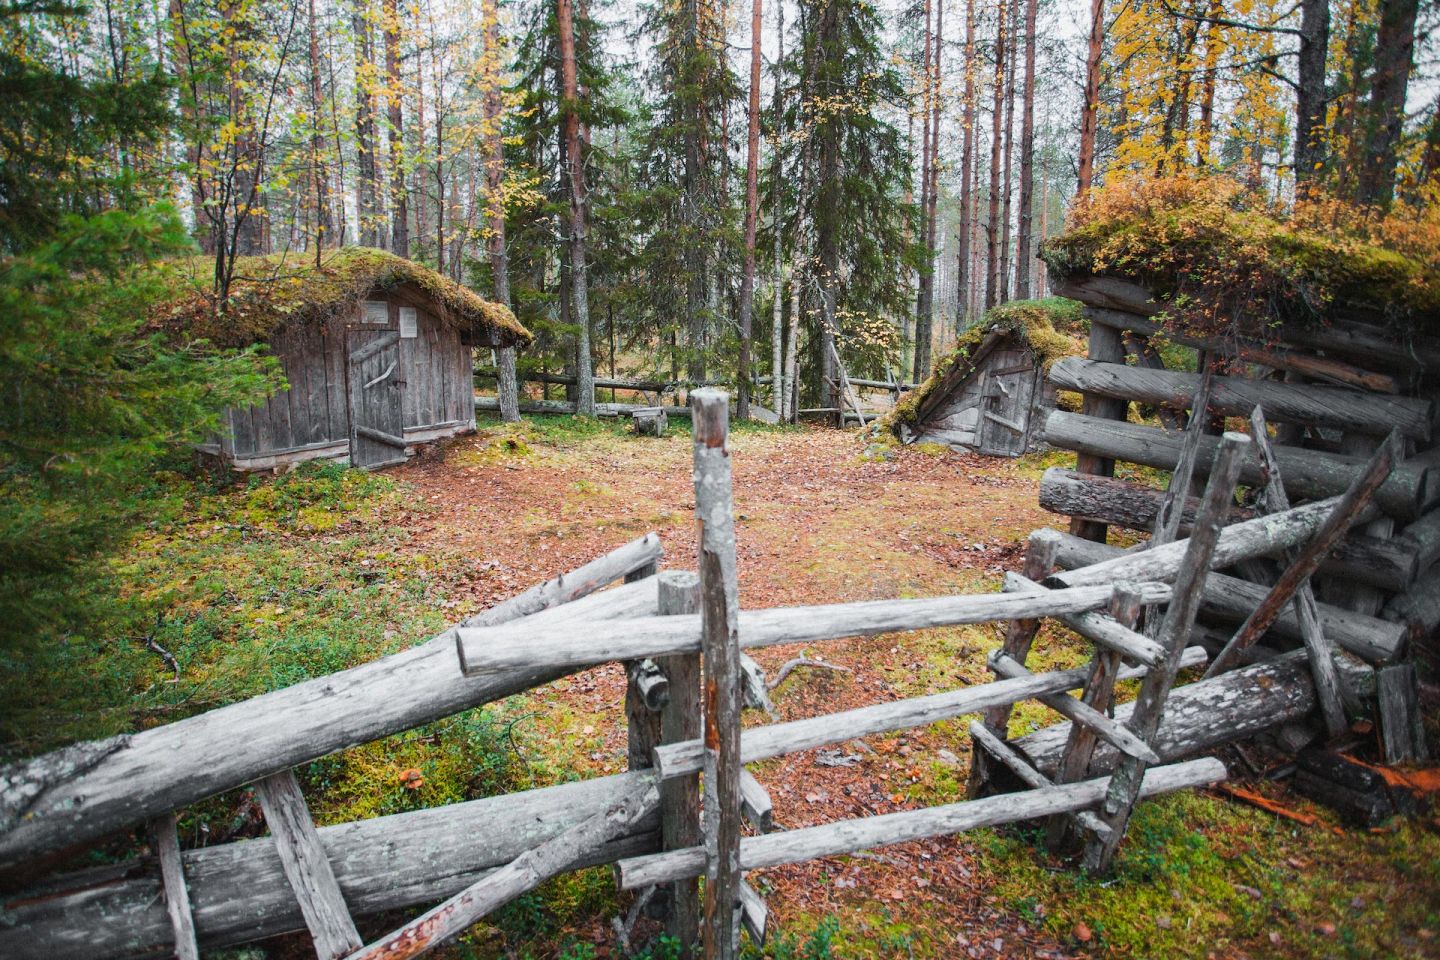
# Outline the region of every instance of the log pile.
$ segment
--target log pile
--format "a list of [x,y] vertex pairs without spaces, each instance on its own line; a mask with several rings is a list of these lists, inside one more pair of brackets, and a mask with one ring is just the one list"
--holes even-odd
[[[1231,511],[1223,538],[1247,529],[1272,538],[1274,548],[1262,559],[1236,562],[1221,549],[1201,592],[1200,625],[1192,639],[1222,658],[1212,672],[1243,666],[1206,684],[1273,667],[1264,659],[1303,646],[1310,650],[1312,669],[1330,662],[1315,651],[1338,649],[1339,678],[1326,669],[1324,686],[1346,687],[1346,678],[1361,670],[1370,701],[1338,704],[1339,689],[1315,703],[1313,690],[1292,704],[1271,704],[1286,715],[1323,705],[1332,729],[1363,716],[1379,723],[1385,761],[1396,763],[1427,759],[1413,661],[1430,648],[1440,619],[1440,465],[1440,438],[1436,430],[1440,353],[1428,344],[1405,342],[1385,328],[1335,316],[1312,327],[1266,325],[1263,317],[1240,321],[1224,335],[1203,336],[1168,325],[1163,305],[1142,287],[1118,277],[1078,276],[1057,285],[1057,293],[1083,302],[1091,330],[1088,358],[1063,358],[1049,372],[1055,386],[1084,395],[1083,413],[1055,412],[1045,422],[1046,441],[1077,453],[1076,470],[1050,469],[1041,481],[1040,505],[1072,521],[1056,552],[1061,567],[1087,569],[1079,580],[1061,573],[1055,580],[1081,586],[1102,571],[1124,576],[1162,559],[1166,550],[1143,543],[1127,551],[1105,544],[1109,527],[1150,534],[1169,500],[1182,533],[1195,523],[1198,504],[1188,481],[1170,493],[1115,475],[1118,462],[1179,474],[1188,442],[1195,446],[1195,475],[1203,479],[1214,459],[1219,425],[1230,417],[1259,439],[1241,467],[1240,482],[1249,490]],[[1326,515],[1347,491],[1354,493],[1392,432],[1394,461],[1365,508],[1294,537],[1272,529],[1274,503],[1291,501]],[[1166,369],[1154,347],[1160,339],[1195,349],[1198,372]],[[1143,419],[1163,410],[1199,428],[1197,436]],[[1048,759],[1056,748],[1058,733],[1042,732],[1032,744]],[[1246,706],[1237,706],[1246,726],[1256,726]],[[1283,661],[1294,671],[1305,659]]]

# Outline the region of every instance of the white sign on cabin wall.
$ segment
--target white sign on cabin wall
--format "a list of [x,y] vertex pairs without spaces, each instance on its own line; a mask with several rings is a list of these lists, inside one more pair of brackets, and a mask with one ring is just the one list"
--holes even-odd
[[415,338],[417,334],[417,308],[403,306],[398,309],[400,337],[405,338]]
[[362,306],[362,322],[369,324],[389,324],[389,307],[387,302],[381,301],[363,301]]

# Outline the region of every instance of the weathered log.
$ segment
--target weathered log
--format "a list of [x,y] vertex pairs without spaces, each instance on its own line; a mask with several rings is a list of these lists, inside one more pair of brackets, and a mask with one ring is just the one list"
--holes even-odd
[[1055,288],[1055,294],[1079,300],[1087,306],[1086,315],[1095,323],[1148,336],[1159,334],[1173,342],[1277,369],[1292,370],[1310,377],[1390,393],[1397,393],[1400,386],[1393,376],[1364,369],[1336,360],[1270,346],[1263,342],[1266,333],[1257,329],[1253,338],[1207,337],[1187,334],[1182,330],[1164,327],[1148,318],[1168,307],[1152,299],[1148,291],[1127,281],[1104,277],[1074,278]]
[[[1097,612],[1063,615],[1053,618],[1080,635],[1106,648],[1145,665],[1152,666],[1162,657],[1163,652],[1155,641],[1118,622],[1113,617]],[[1003,588],[1006,592],[1041,591],[1047,588],[1019,574],[1005,573]]]
[[[1035,789],[1054,786],[1053,782],[1038,771],[1007,742],[994,734],[981,722],[972,720],[969,729],[973,747],[983,748],[988,754],[998,760],[1028,787]],[[1085,829],[1097,832],[1107,832],[1109,828],[1090,811],[1080,810],[1070,816]]]
[[[1038,580],[1049,574],[1055,565],[1055,557],[1060,535],[1054,530],[1040,529],[1032,532],[1027,539],[1027,548],[1023,567],[1025,576],[1032,580]],[[1034,638],[1042,622],[1034,618],[1012,620],[1007,625],[1002,647],[1003,652],[1023,664],[1026,660]],[[1001,738],[1006,737],[1013,706],[1009,704],[1001,704],[987,710],[983,722]],[[971,796],[979,795],[989,778],[988,765],[983,755],[972,758],[969,780],[969,791]]]
[[[1407,637],[1407,627],[1319,602],[1317,609],[1325,635],[1343,648],[1372,663],[1386,662],[1400,655]],[[1267,588],[1241,579],[1212,571],[1206,579],[1202,599],[1202,614],[1241,623],[1264,598]],[[1058,564],[1063,568],[1084,569],[1124,557],[1139,556],[1116,547],[1064,535],[1057,556]],[[1277,633],[1297,640],[1301,638],[1300,624],[1293,611],[1284,611],[1272,627]]]
[[1406,663],[1381,668],[1377,673],[1377,694],[1380,725],[1386,761],[1393,764],[1406,763],[1426,763],[1429,759],[1419,698],[1417,676],[1414,664]]
[[[593,383],[596,388],[633,390],[638,392],[663,393],[674,389],[679,385],[672,381],[657,381],[634,378],[604,377],[595,377]],[[576,378],[568,375],[533,372],[517,375],[518,380],[525,382],[571,386],[575,385]],[[495,379],[498,374],[494,367],[476,365],[473,370],[473,374],[476,378]]]
[[706,866],[703,892],[701,936],[705,960],[731,960],[739,953],[734,931],[735,912],[740,900],[741,755],[740,736],[743,692],[738,631],[739,607],[735,533],[728,434],[728,394],[708,387],[690,394],[694,425],[693,458],[701,601],[701,646],[703,665],[703,733],[705,745],[705,774],[703,778]]
[[[1159,763],[1159,757],[1132,732],[1089,705],[1067,693],[1038,695],[1039,701],[1074,722],[1085,726],[1101,738],[1127,755],[1152,763]],[[989,667],[999,676],[1006,679],[1018,679],[1034,675],[1023,666],[1000,652],[989,657]]]
[[657,564],[664,555],[658,534],[648,533],[578,568],[531,587],[520,594],[463,620],[459,626],[466,627],[492,626],[514,620],[579,599],[635,572]]
[[293,771],[288,769],[263,778],[256,785],[256,791],[284,871],[302,912],[319,960],[334,960],[359,948],[363,942],[351,916]]
[[[566,401],[531,400],[520,402],[518,408],[522,413],[528,413],[573,415],[576,411],[576,404]],[[597,416],[605,417],[616,416],[631,416],[636,410],[647,409],[652,405],[624,403],[597,402],[593,405]],[[499,410],[498,398],[479,396],[474,399],[474,406],[477,411],[494,412]],[[692,416],[688,407],[666,405],[664,409],[668,417],[688,419]]]
[[[1175,687],[1167,701],[1161,724],[1150,745],[1167,763],[1232,741],[1244,739],[1309,715],[1317,706],[1306,652],[1297,650],[1255,665],[1235,670],[1215,678]],[[1014,742],[1046,775],[1053,775],[1063,755],[1073,724],[1065,722],[1045,727]],[[1375,695],[1374,670],[1344,656],[1337,662],[1352,687],[1364,698]],[[1120,755],[1107,745],[1100,746],[1092,759],[1091,773],[1111,769]],[[1123,722],[1131,718],[1133,703],[1116,705],[1115,719]]]
[[[1166,470],[1174,469],[1180,453],[1181,437],[1157,428],[1107,420],[1057,410],[1050,413],[1044,425],[1045,440],[1055,446],[1100,455]],[[1287,479],[1287,487],[1293,499],[1322,498],[1341,494],[1365,468],[1366,458],[1287,447],[1275,447],[1276,457]],[[1431,468],[1402,462],[1377,494],[1377,502],[1387,514],[1406,520],[1420,516],[1433,502],[1440,488],[1433,480]],[[1264,483],[1258,457],[1252,452],[1241,472],[1241,482],[1252,486]],[[1201,440],[1200,465],[1208,464],[1214,460],[1216,441],[1211,436]]]
[[[1088,668],[1077,668],[1005,680],[794,721],[745,729],[741,741],[741,762],[749,763],[775,756],[877,734],[921,726],[1000,705],[1075,689],[1087,681]],[[703,745],[699,739],[660,747],[655,752],[655,768],[663,778],[683,776],[703,767]],[[1182,665],[1195,666],[1205,662],[1207,656],[1199,647],[1185,650]],[[1143,678],[1146,668],[1123,669],[1121,679]]]
[[438,948],[499,907],[536,888],[539,884],[596,856],[609,842],[627,834],[659,804],[658,784],[651,778],[643,778],[624,786],[602,811],[594,814],[523,853],[410,922],[347,956],[346,960],[409,960]]
[[[988,594],[744,610],[739,615],[740,645],[745,648],[820,641],[934,627],[1053,616],[1099,609],[1109,603],[1111,591],[1108,581],[1102,584],[1087,583],[1083,589],[1054,590],[1044,594]],[[477,676],[537,664],[575,667],[605,662],[700,651],[700,620],[699,616],[641,617],[607,624],[581,636],[522,621],[493,628],[456,630],[462,671]],[[1169,599],[1169,590],[1155,583],[1146,584],[1147,602],[1163,602]]]
[[[1089,476],[1059,467],[1051,467],[1042,476],[1039,491],[1039,503],[1044,509],[1066,516],[1077,516],[1137,531],[1152,531],[1164,493],[1156,488],[1126,480]],[[1404,537],[1384,538],[1353,532],[1338,544],[1333,555],[1322,565],[1321,572],[1360,581],[1393,592],[1402,591],[1415,579],[1420,550],[1415,542]],[[1199,498],[1189,497],[1184,504],[1180,531],[1182,536],[1193,524]],[[1232,523],[1257,516],[1256,510],[1232,506],[1230,517]],[[1440,559],[1440,523],[1436,523],[1436,557]],[[1440,517],[1440,511],[1426,515]],[[1411,527],[1425,523],[1424,518]]]
[[[1165,659],[1149,672],[1142,683],[1127,727],[1147,745],[1153,740],[1181,665],[1185,644],[1198,615],[1203,584],[1224,525],[1242,463],[1253,443],[1247,435],[1228,431],[1221,436],[1203,497],[1201,509],[1177,570],[1174,596],[1154,637],[1165,652]],[[1110,827],[1110,835],[1093,835],[1088,837],[1082,861],[1088,870],[1107,871],[1141,794],[1144,772],[1152,761],[1131,751],[1119,762],[1098,815]],[[1152,554],[1176,543],[1154,548]]]
[[739,890],[741,903],[742,922],[755,947],[763,947],[765,943],[768,914],[768,908],[763,899],[748,882],[742,880]]
[[[8,871],[31,862],[38,854],[76,846],[282,769],[308,762],[328,753],[427,723],[556,679],[570,671],[547,667],[473,680],[459,676],[454,667],[454,636],[448,631],[409,650],[127,737],[119,749],[110,750],[66,780],[42,779],[43,789],[31,795],[13,826],[0,835],[0,870]],[[646,614],[656,609],[653,577],[534,615],[552,624]],[[44,757],[8,768],[2,776],[23,794],[32,764],[47,768]],[[658,557],[658,542],[653,549],[635,552],[631,560],[648,563]]]
[[184,874],[176,827],[176,815],[171,811],[157,818],[153,826],[156,857],[159,862],[166,907],[173,934],[175,960],[200,960],[193,916]]
[[[661,744],[668,744],[697,739],[701,733],[701,661],[698,653],[659,658],[659,663],[669,679],[672,695],[661,715]],[[701,842],[700,795],[698,776],[664,780],[661,785],[661,827],[662,849],[669,850],[688,848]],[[691,877],[674,882],[664,896],[666,932],[687,949],[698,941],[700,914],[698,879]],[[687,571],[661,571],[658,584],[658,612],[662,617],[698,613],[700,605],[700,585],[698,573]]]
[[773,829],[773,805],[768,792],[749,771],[742,768],[740,783],[740,795],[742,812],[745,818],[757,832],[766,833]]
[[[899,812],[746,838],[741,843],[741,864],[747,871],[845,854],[863,849],[1022,821],[1091,807],[1102,800],[1110,778],[1098,779],[990,797],[919,810]],[[638,889],[681,876],[694,875],[704,869],[704,848],[691,849],[624,860],[618,864],[621,889]],[[1212,757],[1149,770],[1142,788],[1142,797],[1221,782],[1227,775],[1224,764]]]
[[[1124,344],[1120,331],[1102,324],[1091,323],[1088,338],[1088,353],[1091,358],[1099,361],[1124,362]],[[1124,421],[1128,406],[1125,402],[1095,395],[1084,395],[1082,410],[1087,416],[1103,419]],[[1108,477],[1114,473],[1114,458],[1081,450],[1076,457],[1076,468],[1079,472]],[[1071,519],[1070,533],[1088,539],[1104,542],[1107,535],[1106,526],[1089,521]]]
[[1347,819],[1367,827],[1377,826],[1396,813],[1395,796],[1384,779],[1377,771],[1343,756],[1318,748],[1303,750],[1297,759],[1297,769],[1291,784],[1299,793],[1334,809]]
[[[1426,514],[1404,528],[1398,540],[1403,541],[1407,548],[1413,548],[1416,555],[1415,568],[1417,572],[1428,570],[1440,560],[1440,510],[1435,510]],[[1411,459],[1419,462],[1434,463],[1424,454]]]
[[[1246,417],[1255,406],[1263,406],[1270,421],[1357,431],[1381,437],[1396,428],[1409,438],[1424,442],[1429,441],[1437,412],[1433,400],[1375,393],[1334,386],[1286,383],[1235,376],[1215,378],[1208,409],[1221,415]],[[1175,409],[1188,409],[1202,378],[1199,374],[1104,363],[1077,357],[1059,359],[1047,374],[1056,387]]]
[[[465,888],[487,872],[603,809],[626,786],[646,774],[621,775],[320,828],[319,836],[352,914],[362,915],[440,901]],[[173,938],[158,879],[144,859],[101,872],[85,871],[49,881],[43,894],[14,893],[3,902],[7,922],[0,925],[0,956],[44,960],[86,960],[170,951]],[[184,851],[182,858],[199,940],[207,950],[305,929],[304,919],[283,870],[274,840],[267,837]],[[584,862],[588,866],[658,849],[658,817],[653,814],[630,835],[612,843]]]
[[1440,625],[1440,563],[1437,563],[1421,576],[1403,593],[1392,598],[1382,613],[1385,620],[1401,625],[1406,636],[1411,642],[1418,642],[1432,635]]

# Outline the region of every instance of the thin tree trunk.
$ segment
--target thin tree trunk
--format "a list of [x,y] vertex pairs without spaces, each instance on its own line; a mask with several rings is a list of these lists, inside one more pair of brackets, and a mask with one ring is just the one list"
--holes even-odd
[[320,126],[323,101],[319,36],[314,0],[308,0],[308,27],[309,81],[311,140],[310,175],[314,222],[314,241],[317,265],[319,261],[319,251],[323,249],[332,230],[328,186],[328,176],[323,160],[325,138]]
[[776,127],[773,153],[774,173],[772,191],[774,207],[772,211],[774,271],[774,284],[772,310],[772,391],[776,413],[782,423],[787,420],[786,372],[784,368],[784,318],[783,313],[784,275],[782,261],[780,187],[782,165],[781,140],[779,133],[783,105],[782,82],[779,66],[784,61],[784,27],[783,0],[777,0],[775,5],[778,49],[774,93],[773,115]]
[[1203,171],[1210,167],[1214,132],[1214,107],[1221,42],[1218,25],[1213,20],[1223,14],[1222,0],[1211,0],[1208,15],[1211,19],[1206,28],[1204,71],[1200,109],[1200,124],[1196,139],[1196,166]]
[[401,81],[399,68],[401,16],[397,0],[384,0],[384,40],[386,71],[386,94],[389,144],[391,215],[391,251],[402,257],[409,257],[408,194],[405,179],[405,155]]
[[1330,24],[1329,0],[1302,0],[1298,66],[1297,121],[1295,140],[1295,175],[1297,194],[1303,197],[1308,193],[1308,185],[1325,161],[1325,129],[1328,101],[1326,78]]
[[[485,50],[483,66],[485,131],[487,152],[486,165],[487,210],[489,224],[488,249],[495,302],[510,307],[509,268],[506,235],[506,219],[502,190],[504,175],[503,137],[502,133],[503,93],[502,49],[500,43],[499,0],[482,0],[482,17],[485,27]],[[516,374],[516,351],[514,347],[501,347],[497,353],[498,395],[501,417],[504,422],[517,422],[521,419],[518,408],[518,384]]]
[[999,228],[1001,189],[1001,172],[1004,108],[1006,45],[1008,0],[1002,0],[997,9],[997,26],[992,101],[992,135],[990,165],[990,187],[987,226],[987,250],[985,306],[987,310],[1000,302],[1000,273]]
[[563,128],[567,149],[566,164],[570,206],[570,227],[569,244],[572,321],[577,327],[576,348],[577,414],[594,416],[594,385],[590,343],[586,251],[586,201],[583,158],[580,147],[580,120],[578,112],[578,81],[574,19],[571,0],[557,0],[557,23],[561,51],[562,91],[564,102]]
[[920,239],[925,259],[917,278],[913,364],[911,375],[914,380],[920,381],[928,375],[928,349],[931,338],[933,252],[929,244],[929,193],[931,181],[930,172],[934,164],[930,120],[931,104],[934,93],[932,66],[932,47],[939,45],[932,31],[932,0],[923,0],[924,23],[923,34],[921,111],[922,145],[920,176]]
[[356,0],[352,18],[352,29],[355,36],[355,65],[357,185],[357,235],[360,245],[374,247],[382,246],[379,224],[380,215],[378,208],[380,194],[376,153],[375,107],[374,96],[374,55],[371,26],[368,11],[369,0]]
[[964,87],[960,207],[959,216],[959,239],[957,259],[957,315],[955,327],[957,336],[968,325],[971,279],[970,261],[973,233],[971,222],[975,197],[972,187],[972,175],[976,137],[976,97],[974,65],[975,0],[967,0],[964,64],[965,83]]
[[1393,199],[1397,158],[1404,120],[1409,78],[1413,65],[1418,0],[1380,0],[1380,19],[1375,48],[1375,64],[1368,107],[1369,120],[1359,179],[1358,200],[1365,204],[1388,206]]
[[746,180],[745,249],[739,308],[740,330],[740,350],[737,392],[737,419],[749,419],[750,388],[752,376],[752,331],[758,209],[758,169],[760,142],[760,97],[762,25],[762,0],[753,0],[752,10],[750,78]]
[[[944,0],[936,0],[936,15],[934,49],[929,116],[931,149],[926,216],[926,248],[931,258],[930,264],[933,271],[936,261],[938,206],[939,140],[941,110],[940,106],[942,69]],[[933,321],[936,278],[932,273],[927,288],[927,301],[925,307],[924,376],[928,376],[932,364],[934,329]]]
[[1016,294],[1019,299],[1028,299],[1032,296],[1031,273],[1032,268],[1034,179],[1034,113],[1036,28],[1038,0],[1026,0],[1024,37],[1025,51],[1020,160],[1019,225],[1017,241]]
[[1007,63],[1005,81],[1005,102],[1004,145],[1002,166],[1003,186],[1000,252],[1000,302],[1006,302],[1011,299],[1011,244],[1013,175],[1012,171],[1014,132],[1015,80],[1018,44],[1015,37],[1019,14],[1019,0],[1013,0],[1009,13],[1010,35],[1007,47]]
[[1086,66],[1078,157],[1077,200],[1083,199],[1088,193],[1093,179],[1098,119],[1100,74],[1105,32],[1105,9],[1104,0],[1091,0],[1091,24],[1087,47]]

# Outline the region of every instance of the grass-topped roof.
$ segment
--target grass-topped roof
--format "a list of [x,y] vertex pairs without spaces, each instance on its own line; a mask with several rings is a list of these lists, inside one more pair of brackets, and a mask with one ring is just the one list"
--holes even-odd
[[345,248],[325,252],[318,267],[310,254],[238,257],[229,301],[224,310],[217,312],[212,292],[214,260],[203,256],[174,263],[175,299],[158,309],[157,322],[168,331],[189,337],[199,337],[221,345],[238,347],[267,340],[281,326],[293,323],[323,323],[337,316],[353,315],[361,301],[375,293],[405,287],[423,296],[440,322],[462,330],[495,330],[503,342],[525,344],[533,338],[507,307],[481,298],[471,290],[415,262],[384,251],[367,248]]
[[1113,182],[1074,207],[1066,233],[1045,242],[1040,252],[1057,284],[1090,276],[1111,276],[1137,282],[1168,307],[1158,319],[1199,332],[1223,332],[1237,328],[1262,328],[1273,323],[1322,323],[1329,319],[1348,318],[1386,324],[1397,336],[1440,329],[1440,211],[1435,204],[1417,208],[1397,208],[1384,216],[1335,202],[1307,202],[1285,211],[1223,177],[1177,177]]
[[1080,303],[1065,298],[1053,297],[1048,299],[1011,301],[990,309],[981,321],[962,334],[952,351],[937,362],[930,376],[915,389],[904,395],[880,421],[880,430],[897,433],[902,424],[917,432],[922,411],[936,391],[949,388],[967,377],[981,359],[980,350],[990,339],[992,334],[1007,334],[1033,351],[1045,369],[1062,357],[1086,355],[1085,324]]

